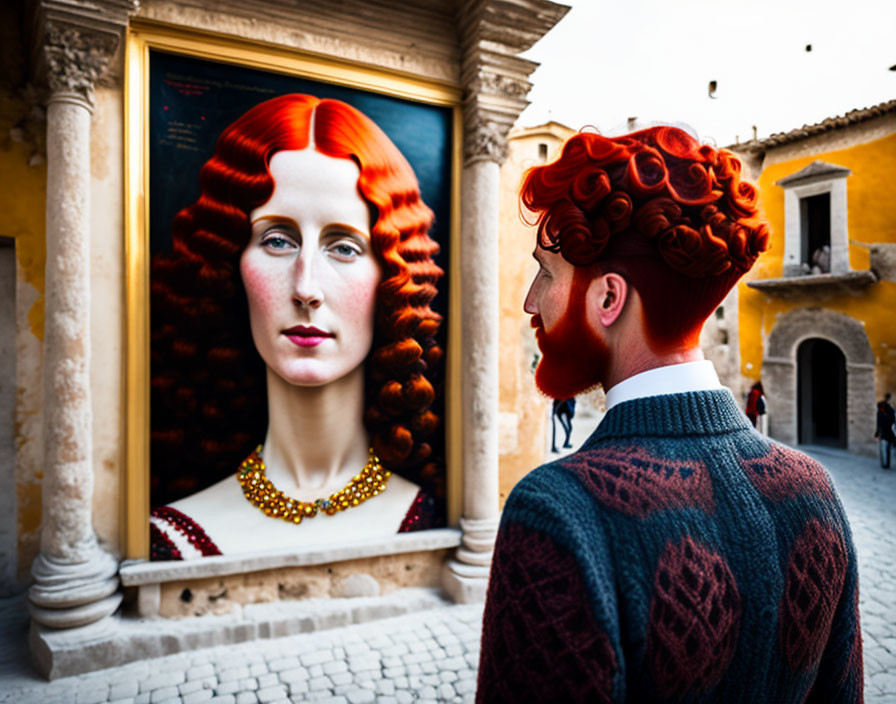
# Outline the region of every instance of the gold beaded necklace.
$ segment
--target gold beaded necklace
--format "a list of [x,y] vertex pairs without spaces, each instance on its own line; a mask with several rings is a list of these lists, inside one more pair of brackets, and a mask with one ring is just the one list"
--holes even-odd
[[242,463],[237,473],[237,478],[248,501],[260,509],[268,516],[281,519],[298,525],[305,518],[313,518],[319,511],[329,515],[357,506],[385,490],[391,472],[384,470],[372,447],[369,450],[369,459],[360,472],[342,489],[332,494],[326,499],[317,499],[312,502],[306,502],[290,497],[277,489],[266,476],[264,462],[261,457],[262,447],[260,444]]

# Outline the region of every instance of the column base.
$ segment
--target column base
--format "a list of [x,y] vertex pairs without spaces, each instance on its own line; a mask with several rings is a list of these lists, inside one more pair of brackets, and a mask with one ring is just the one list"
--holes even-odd
[[443,569],[442,580],[443,588],[454,602],[460,604],[483,603],[486,598],[490,571],[490,567],[484,566],[471,565],[455,560],[449,560]]
[[32,568],[34,583],[28,592],[30,614],[37,623],[54,629],[78,628],[101,620],[115,612],[123,597],[118,591],[118,562],[110,555],[95,545],[87,551],[87,559],[77,562],[71,562],[43,554],[37,555]]
[[461,518],[460,524],[463,531],[462,544],[456,552],[455,559],[449,560],[444,569],[442,579],[443,587],[455,603],[478,603],[485,602],[495,539],[499,522],[499,518],[479,519]]
[[[59,629],[42,625],[37,620],[32,621],[29,633],[29,645],[34,666],[38,672],[49,680],[64,676],[70,676],[116,665],[115,654],[123,644],[118,642],[119,618],[115,616],[107,616],[83,626]],[[119,594],[112,598],[117,597],[116,608],[121,598]],[[29,604],[29,611],[33,611],[34,607]]]
[[29,613],[34,622],[53,629],[69,629],[82,627],[99,621],[111,615],[117,610],[121,603],[123,595],[119,592],[98,601],[67,609],[47,609],[36,606],[30,602],[28,606]]

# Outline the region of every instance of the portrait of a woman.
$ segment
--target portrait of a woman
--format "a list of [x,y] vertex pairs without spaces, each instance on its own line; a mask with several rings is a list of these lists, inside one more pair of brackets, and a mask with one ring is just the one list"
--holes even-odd
[[441,318],[430,308],[442,270],[432,261],[439,247],[429,234],[434,214],[422,201],[417,180],[406,159],[376,124],[348,103],[291,93],[257,105],[224,130],[200,174],[201,196],[174,218],[172,251],[155,256],[152,263],[152,495],[164,500],[151,511],[151,559],[159,560],[311,547],[434,527],[442,522],[444,476],[430,445],[441,419],[432,410],[440,375],[442,350],[435,340]]

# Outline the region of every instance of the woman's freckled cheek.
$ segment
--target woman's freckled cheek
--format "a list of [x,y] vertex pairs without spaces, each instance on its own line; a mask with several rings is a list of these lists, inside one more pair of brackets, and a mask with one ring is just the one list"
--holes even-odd
[[251,302],[259,304],[268,304],[276,298],[276,279],[266,267],[255,264],[245,260],[241,265],[241,272],[244,285]]

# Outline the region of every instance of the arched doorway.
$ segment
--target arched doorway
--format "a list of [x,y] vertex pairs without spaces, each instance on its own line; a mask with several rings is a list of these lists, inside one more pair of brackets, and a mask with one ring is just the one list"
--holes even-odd
[[847,385],[845,356],[838,346],[826,339],[810,338],[800,344],[797,352],[798,380],[798,423],[800,443],[820,444],[847,447]]
[[761,378],[766,392],[770,436],[788,444],[795,444],[800,441],[800,429],[798,367],[798,353],[801,343],[821,338],[834,344],[844,356],[847,380],[845,393],[846,447],[851,451],[876,457],[878,448],[871,437],[875,422],[875,357],[865,332],[863,323],[845,314],[817,307],[796,308],[778,317],[768,337],[764,352]]

